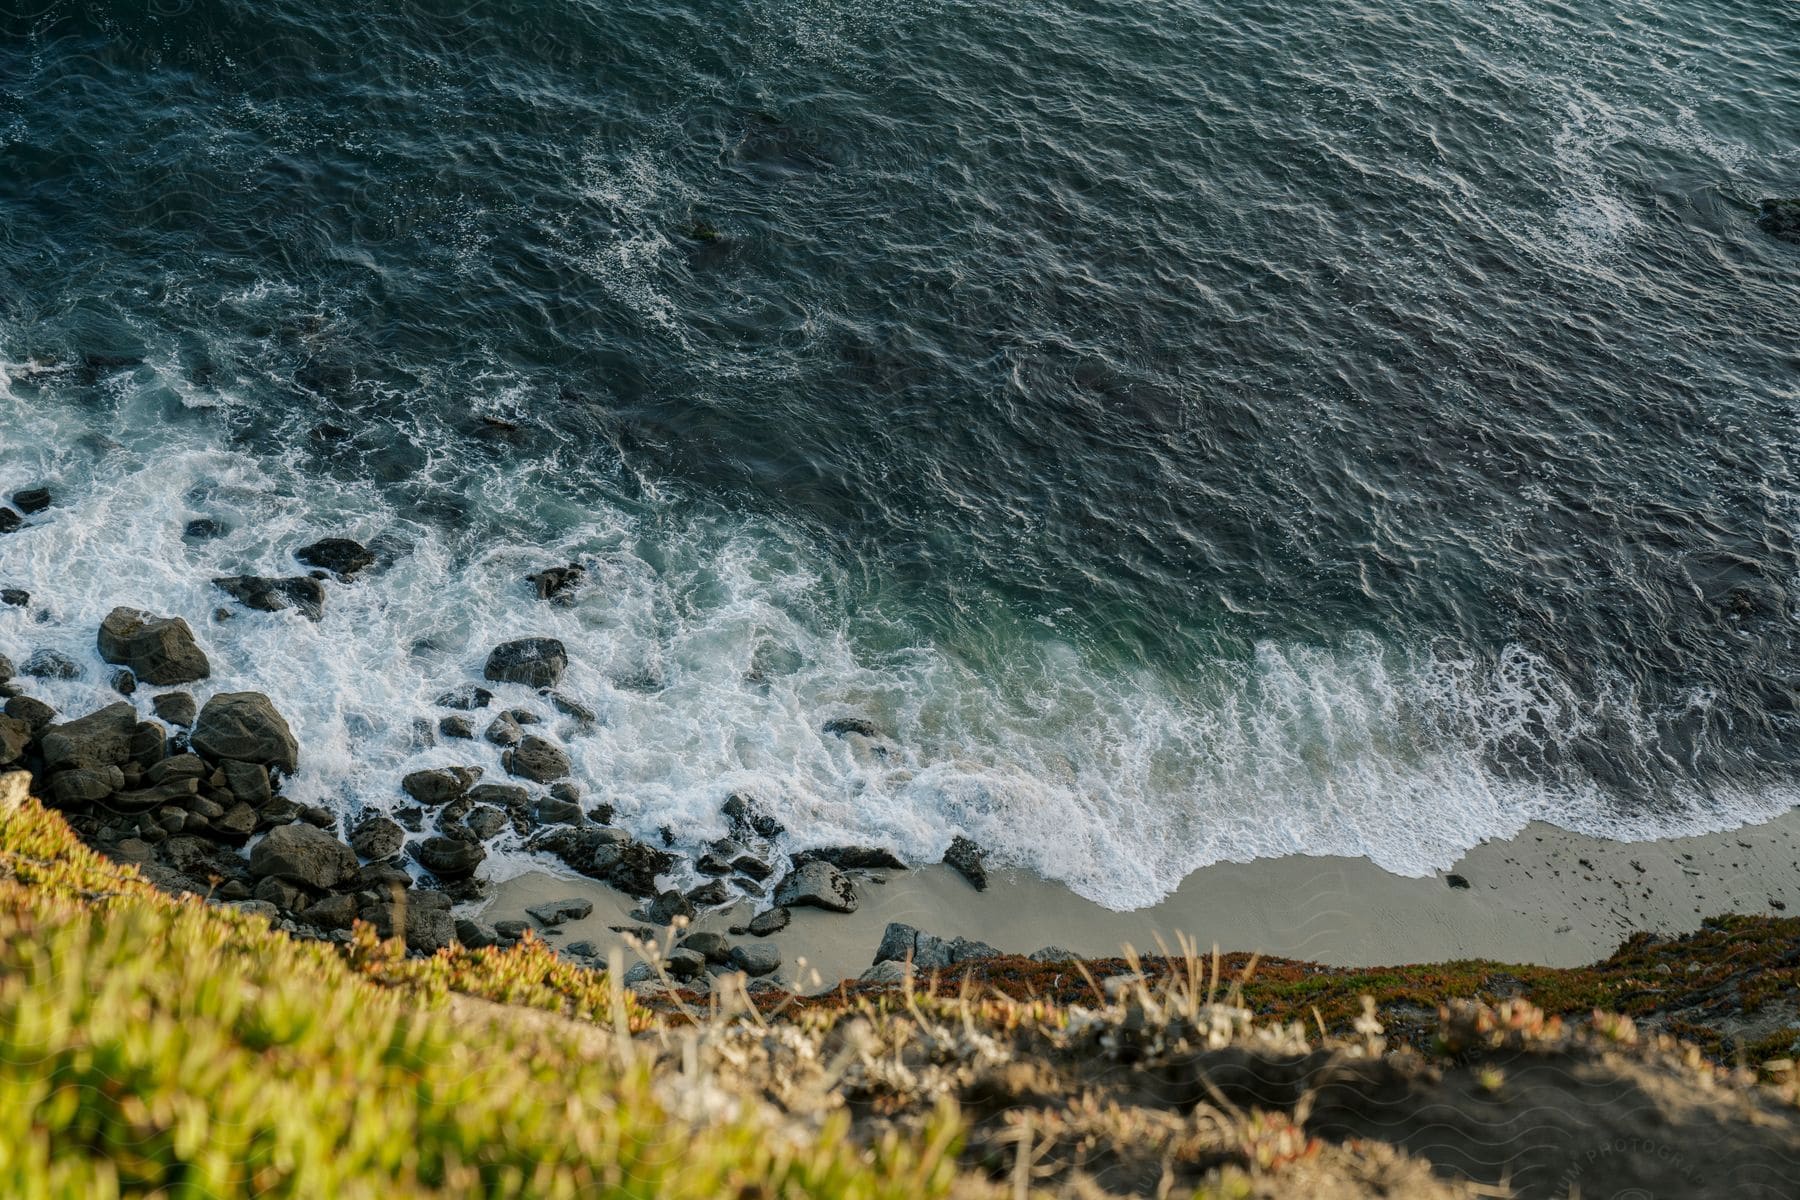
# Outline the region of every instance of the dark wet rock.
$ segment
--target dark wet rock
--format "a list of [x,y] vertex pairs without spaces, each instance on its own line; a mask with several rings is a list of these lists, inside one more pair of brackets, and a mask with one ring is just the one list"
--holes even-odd
[[762,977],[773,973],[781,967],[782,957],[774,946],[765,944],[741,944],[730,949],[730,963],[751,977]]
[[502,713],[493,719],[482,736],[490,743],[505,747],[516,746],[522,739],[524,735],[518,723],[510,714]]
[[33,731],[24,721],[8,716],[0,716],[0,767],[5,767],[22,759],[32,739]]
[[522,684],[535,688],[555,687],[567,666],[567,654],[563,643],[557,639],[540,637],[515,640],[498,646],[491,652],[484,669],[484,678],[490,681]]
[[699,908],[715,907],[727,903],[732,897],[732,893],[724,881],[715,879],[691,889],[687,894],[687,898]]
[[189,521],[184,528],[183,537],[188,540],[197,541],[211,540],[224,536],[228,531],[227,527],[221,522],[211,518],[198,518]]
[[1446,876],[1446,883],[1450,888],[1465,890],[1471,887],[1469,880],[1461,874],[1451,873]]
[[35,732],[46,727],[54,720],[55,711],[50,705],[33,697],[20,695],[8,698],[4,706],[4,711],[6,715],[22,722]]
[[376,891],[385,896],[395,886],[403,888],[410,887],[412,881],[409,873],[393,861],[369,862],[360,867],[349,887],[359,891]]
[[68,656],[50,649],[40,649],[33,652],[23,664],[22,674],[36,678],[70,680],[79,678],[81,674],[80,666]]
[[247,879],[253,876],[253,868],[235,851],[203,838],[185,834],[169,837],[158,849],[160,859],[176,870],[203,885],[214,875],[224,879]]
[[855,734],[872,738],[879,736],[878,728],[871,722],[864,718],[847,716],[829,719],[821,725],[822,733],[841,737],[850,734]]
[[842,870],[859,869],[906,869],[906,864],[891,851],[876,847],[830,847],[805,851],[794,856],[795,866],[812,861],[824,861]]
[[731,953],[731,945],[724,936],[711,932],[697,932],[687,936],[678,943],[680,948],[700,953],[710,964],[724,965],[730,961]]
[[655,925],[668,926],[678,917],[691,919],[695,914],[694,907],[687,897],[675,890],[667,890],[657,895],[652,903],[641,914],[644,919]]
[[211,774],[211,768],[198,756],[190,753],[167,757],[147,770],[145,777],[148,782],[155,784],[179,780],[193,781],[197,784],[200,779]]
[[1758,225],[1764,232],[1783,240],[1800,243],[1800,198],[1773,198],[1761,200]]
[[239,800],[259,809],[268,805],[273,799],[273,791],[267,768],[260,764],[233,760],[228,760],[220,765],[226,780],[226,789]]
[[255,763],[290,774],[298,768],[298,746],[286,722],[266,695],[254,692],[218,693],[209,699],[198,715],[189,740],[194,750],[214,762],[235,761]]
[[475,735],[472,723],[468,718],[460,716],[445,716],[439,720],[437,727],[438,734],[447,739],[472,740]]
[[358,868],[357,858],[351,848],[325,832],[310,825],[297,823],[274,828],[254,848],[250,861],[250,871],[258,877],[274,877],[322,890],[328,890],[354,877]]
[[111,676],[109,682],[114,691],[121,695],[128,696],[134,694],[137,688],[137,676],[128,668],[117,669]]
[[468,793],[468,799],[477,804],[487,804],[509,810],[520,809],[529,804],[530,794],[526,788],[514,784],[483,783],[471,788]]
[[304,565],[329,572],[341,580],[349,580],[361,571],[375,564],[376,556],[361,544],[348,538],[334,537],[323,539],[295,551],[295,558]]
[[414,856],[421,865],[441,879],[454,880],[466,878],[474,873],[488,853],[479,842],[444,836],[434,836],[426,839],[414,849]]
[[399,823],[386,816],[370,815],[359,822],[350,834],[349,843],[357,855],[364,859],[377,861],[389,859],[398,854],[405,840],[405,831]]
[[784,878],[777,889],[775,897],[777,905],[792,907],[808,906],[841,913],[853,912],[858,906],[858,897],[851,881],[830,864],[822,861],[813,861],[798,867]]
[[12,660],[4,654],[0,654],[0,685],[14,678],[18,672]]
[[[298,818],[314,827],[325,830],[334,830],[337,825],[336,815],[331,811],[316,805],[301,805],[298,809]],[[277,805],[283,802],[277,800]]]
[[577,563],[571,563],[566,566],[549,568],[527,576],[526,581],[533,585],[537,597],[564,606],[574,603],[576,591],[585,578],[585,569]]
[[760,802],[744,793],[733,793],[723,804],[721,811],[731,823],[734,836],[742,839],[753,835],[766,839],[774,839],[785,833],[784,827],[767,812]]
[[310,906],[319,897],[317,892],[274,877],[265,877],[257,882],[252,893],[254,897],[283,909],[292,911]]
[[493,693],[487,689],[474,685],[465,685],[440,694],[435,701],[436,706],[463,711],[469,711],[487,707],[493,697]]
[[401,786],[408,795],[427,807],[439,807],[466,794],[484,772],[476,765],[418,770],[403,776]]
[[745,853],[732,860],[732,869],[739,874],[759,882],[766,881],[773,873],[774,868],[771,864],[751,854]]
[[48,488],[37,487],[18,491],[12,494],[12,503],[20,512],[28,515],[40,512],[48,508],[52,502],[52,495]]
[[240,801],[230,807],[219,817],[212,822],[212,830],[217,837],[233,845],[243,845],[257,828],[258,820],[257,813],[248,803]]
[[176,778],[146,787],[119,791],[107,801],[107,807],[118,812],[146,812],[164,805],[188,803],[198,792],[198,781],[191,778]]
[[657,895],[656,877],[672,869],[676,860],[674,855],[631,840],[622,831],[608,827],[588,825],[580,827],[560,826],[540,832],[527,843],[527,849],[554,853],[568,866],[586,876],[604,881],[629,894],[644,897]]
[[134,729],[128,751],[127,771],[133,763],[142,770],[147,770],[168,756],[169,743],[167,729],[159,723],[139,720]]
[[31,595],[26,589],[10,588],[0,588],[0,604],[23,608],[29,606]]
[[211,674],[208,660],[196,643],[189,624],[180,617],[161,617],[139,610],[121,606],[114,608],[102,622],[97,637],[97,648],[103,661],[129,668],[140,681],[157,686],[167,686],[205,679]]
[[524,937],[531,929],[530,923],[522,920],[503,920],[495,922],[494,928],[498,937],[506,941],[517,941]]
[[557,799],[553,797],[544,797],[538,801],[535,810],[537,820],[543,824],[582,824],[585,819],[579,804]]
[[456,940],[469,949],[480,949],[496,945],[499,939],[498,933],[493,926],[468,918],[457,918],[454,923],[454,931]]
[[551,691],[544,693],[554,708],[564,715],[572,718],[584,725],[593,724],[598,718],[594,710],[560,692]]
[[747,930],[753,936],[766,937],[785,929],[791,921],[791,911],[785,907],[776,907],[755,915],[748,923]]
[[325,596],[321,582],[309,576],[281,577],[236,576],[215,578],[212,583],[246,607],[257,611],[276,612],[292,608],[314,621],[321,620]]
[[487,805],[473,807],[464,820],[464,826],[478,838],[485,841],[494,837],[509,826],[510,820],[503,810]]
[[39,736],[39,745],[46,769],[51,771],[121,765],[129,759],[138,721],[135,709],[129,703],[119,702],[75,720],[47,727]]
[[61,770],[50,776],[48,800],[56,807],[68,811],[82,811],[107,798],[124,787],[124,775],[116,764]]
[[450,945],[455,938],[455,925],[451,914],[452,898],[440,890],[419,888],[404,890],[397,896],[384,894],[359,904],[358,915],[372,925],[384,937],[394,936],[398,926],[408,948],[420,953],[430,954]]
[[355,896],[345,893],[328,896],[303,910],[299,914],[302,920],[322,930],[350,929],[358,914],[358,906]]
[[598,956],[598,948],[593,942],[586,940],[579,940],[565,947],[564,952],[569,955],[582,958],[594,958]]
[[562,749],[540,737],[527,734],[517,746],[504,752],[501,763],[508,774],[541,783],[548,783],[566,776],[572,768],[571,760]]
[[579,785],[569,781],[560,781],[549,786],[548,793],[551,798],[570,804],[579,804],[582,796],[582,791]]
[[691,950],[677,948],[669,952],[663,967],[671,977],[677,980],[690,980],[698,978],[705,970],[707,960],[703,955]]
[[197,714],[197,705],[193,696],[185,692],[173,692],[155,696],[152,701],[152,709],[158,718],[171,724],[183,727],[190,727],[194,724]]
[[578,897],[571,897],[527,907],[526,912],[541,924],[547,926],[557,926],[572,920],[582,920],[592,913],[594,906],[591,900]]
[[943,969],[974,959],[997,957],[1000,952],[987,944],[960,938],[944,939],[901,923],[889,923],[872,962],[877,963],[889,961],[901,962],[910,961],[915,968],[921,970]]
[[23,527],[25,523],[22,516],[14,510],[8,507],[0,506],[0,534],[15,532]]
[[987,888],[987,877],[984,863],[985,853],[980,846],[962,835],[956,835],[946,853],[943,862],[959,872],[978,892]]
[[744,847],[733,839],[722,839],[711,844],[706,852],[696,861],[696,868],[700,873],[713,876],[724,876],[732,873],[733,869],[732,860],[745,853]]

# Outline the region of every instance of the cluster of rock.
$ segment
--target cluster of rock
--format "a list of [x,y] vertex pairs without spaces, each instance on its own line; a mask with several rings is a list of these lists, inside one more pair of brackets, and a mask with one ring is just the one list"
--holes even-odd
[[[311,569],[307,574],[274,577],[245,575],[214,578],[213,585],[247,608],[272,613],[290,608],[315,621],[322,618],[326,595],[323,581],[347,583],[378,561],[372,550],[351,539],[332,536],[296,550],[294,558]],[[215,521],[204,519],[188,524],[185,535],[196,540],[219,536],[225,529]],[[229,610],[220,610],[217,616],[229,616]]]
[[[1002,956],[1002,952],[985,943],[957,937],[945,938],[925,932],[907,924],[895,922],[887,925],[870,967],[859,976],[859,982],[885,985],[902,983],[913,972],[946,971],[957,966]],[[1058,946],[1046,946],[1027,956],[1033,961],[1042,963],[1075,961],[1081,956]]]

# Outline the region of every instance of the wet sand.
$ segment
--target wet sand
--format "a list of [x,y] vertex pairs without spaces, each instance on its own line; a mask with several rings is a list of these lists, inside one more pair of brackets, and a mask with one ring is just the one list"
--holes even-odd
[[[859,883],[860,907],[849,916],[796,908],[790,927],[771,938],[785,958],[777,979],[806,991],[828,986],[867,969],[886,923],[899,920],[940,936],[963,936],[1020,954],[1053,944],[1087,957],[1113,956],[1126,944],[1154,953],[1159,935],[1171,947],[1183,932],[1205,947],[1250,951],[1346,966],[1375,966],[1474,958],[1549,965],[1576,965],[1602,958],[1634,931],[1689,932],[1705,917],[1723,913],[1800,914],[1800,812],[1799,808],[1767,824],[1697,837],[1626,843],[1595,839],[1534,823],[1514,838],[1478,846],[1445,875],[1421,879],[1396,876],[1360,859],[1297,856],[1203,867],[1155,907],[1117,913],[1024,872],[990,871],[990,888],[979,892],[947,867],[875,872]],[[632,898],[584,878],[533,872],[499,884],[479,916],[486,921],[523,917],[526,906],[571,895],[594,900],[594,914],[561,927],[551,944],[591,940],[604,954],[622,940],[606,926],[629,923]],[[698,927],[722,931],[754,911],[747,906],[706,916]],[[1450,873],[1466,879],[1467,889],[1447,884]]]

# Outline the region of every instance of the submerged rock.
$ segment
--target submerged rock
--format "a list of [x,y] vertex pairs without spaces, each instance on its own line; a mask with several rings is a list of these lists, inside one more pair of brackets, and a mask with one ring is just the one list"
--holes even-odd
[[200,754],[216,762],[228,760],[255,763],[291,774],[297,769],[298,746],[287,724],[267,696],[255,692],[216,693],[197,715],[189,743]]
[[48,508],[52,502],[52,495],[48,488],[42,486],[18,491],[12,494],[12,503],[20,512],[28,515],[40,512]]
[[212,518],[198,518],[189,521],[184,527],[183,536],[186,540],[199,541],[211,540],[225,535],[229,531],[224,524]]
[[485,688],[473,685],[465,685],[440,694],[434,702],[436,706],[464,711],[486,708],[493,698],[493,693]]
[[1759,226],[1767,233],[1783,240],[1800,243],[1800,198],[1770,199],[1760,201]]
[[585,568],[572,562],[566,566],[549,568],[526,577],[527,581],[532,584],[539,599],[549,600],[564,607],[573,603],[575,592],[585,578]]
[[855,734],[872,738],[879,736],[877,728],[871,721],[858,717],[839,717],[825,721],[820,729],[826,734],[842,737],[848,734]]
[[304,565],[327,571],[341,580],[347,581],[376,562],[376,556],[361,544],[348,538],[334,537],[323,539],[295,551],[295,558]]
[[191,627],[180,617],[158,617],[143,611],[121,606],[113,609],[101,624],[97,637],[97,647],[103,661],[129,668],[138,680],[157,686],[166,686],[205,679],[211,674],[208,659],[196,644]]
[[30,593],[24,589],[7,587],[9,588],[0,588],[0,603],[13,607],[27,608],[30,603]]
[[498,646],[491,652],[484,669],[484,678],[489,681],[525,684],[534,688],[555,687],[567,666],[567,654],[563,642],[553,638],[539,637],[515,640]]
[[81,677],[81,669],[73,659],[57,651],[49,649],[40,649],[33,652],[26,660],[22,667],[23,674],[37,678],[71,680]]
[[773,840],[786,832],[782,824],[770,815],[758,800],[744,793],[733,793],[727,799],[720,810],[731,824],[734,836],[742,839],[753,835],[766,839]]
[[11,533],[23,528],[25,523],[21,514],[8,507],[0,506],[0,533]]
[[292,608],[314,621],[321,619],[325,596],[323,587],[319,581],[308,576],[282,577],[235,576],[214,578],[213,584],[247,607],[257,611],[276,612]]

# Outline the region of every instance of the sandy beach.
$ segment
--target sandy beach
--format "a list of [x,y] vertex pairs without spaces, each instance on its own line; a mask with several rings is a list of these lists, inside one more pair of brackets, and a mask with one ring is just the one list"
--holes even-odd
[[[1765,824],[1704,836],[1632,843],[1611,842],[1534,823],[1513,838],[1476,847],[1443,876],[1401,878],[1360,859],[1296,857],[1212,865],[1189,876],[1174,895],[1136,912],[1112,912],[1057,885],[1020,872],[992,871],[989,889],[979,892],[948,867],[872,872],[861,877],[859,910],[848,915],[796,908],[791,926],[771,938],[785,960],[775,978],[805,991],[826,987],[867,969],[887,922],[900,921],[941,936],[977,939],[1006,952],[1027,953],[1050,944],[1090,957],[1114,955],[1126,944],[1148,951],[1185,933],[1200,944],[1348,966],[1376,966],[1473,958],[1561,966],[1594,962],[1639,929],[1668,934],[1693,930],[1705,917],[1723,913],[1771,914],[1800,909],[1800,809]],[[632,898],[587,879],[534,871],[499,884],[479,916],[486,921],[522,919],[528,906],[572,895],[594,900],[594,913],[548,934],[553,945],[588,940],[604,955],[623,940],[607,926],[631,923]],[[705,915],[697,927],[723,931],[753,911],[745,906]],[[1450,874],[1468,881],[1467,889],[1449,885]]]

